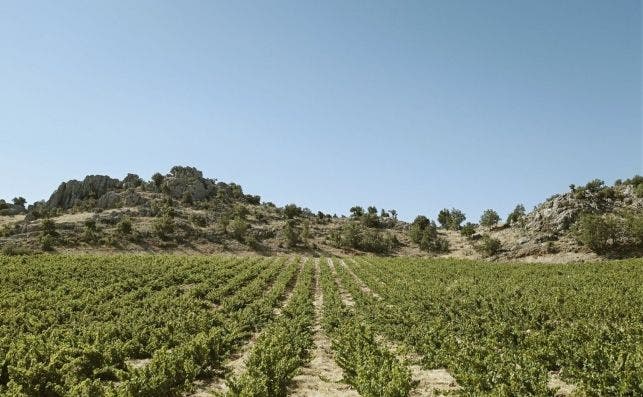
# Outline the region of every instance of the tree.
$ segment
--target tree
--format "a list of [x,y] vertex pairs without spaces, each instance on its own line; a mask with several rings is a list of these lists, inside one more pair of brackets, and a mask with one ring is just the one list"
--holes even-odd
[[490,256],[494,255],[500,251],[501,247],[501,242],[497,239],[485,234],[482,238],[480,244],[475,248],[486,256]]
[[517,223],[521,223],[524,219],[526,212],[524,205],[520,204],[518,204],[514,209],[508,216],[507,219],[507,223],[511,225],[513,225]]
[[293,219],[294,217],[301,216],[302,212],[301,208],[294,204],[289,204],[284,207],[284,212],[285,216],[289,219]]
[[13,198],[12,202],[13,200],[14,205],[24,208],[24,207],[26,203],[27,202],[25,198],[21,197],[15,197],[17,198]]
[[449,223],[450,221],[451,215],[449,210],[445,208],[440,211],[437,217],[437,219],[440,224],[443,228],[448,228]]
[[161,174],[157,172],[151,178],[154,184],[157,188],[160,188],[164,180],[164,176]]
[[360,206],[355,206],[351,208],[350,207],[351,217],[354,218],[359,218],[363,216],[364,214],[364,209]]
[[397,220],[397,216],[398,214],[396,210],[395,209],[391,209],[389,212],[393,218],[393,219]]
[[298,245],[301,241],[301,234],[296,222],[294,219],[289,219],[284,226],[283,235],[285,242],[288,247],[294,247]]
[[458,230],[461,224],[466,218],[465,214],[461,211],[453,207],[451,210],[445,208],[440,211],[437,218],[442,227],[453,230]]
[[448,241],[438,235],[437,228],[434,222],[430,221],[426,216],[420,215],[415,218],[415,219],[410,228],[409,235],[412,241],[419,245],[420,249],[431,252],[443,252],[448,251]]
[[230,231],[231,236],[239,241],[244,241],[247,232],[250,226],[247,221],[240,217],[236,217],[229,225]]
[[378,212],[376,207],[374,206],[369,206],[367,209],[367,211],[369,215],[373,215],[377,216],[377,212]]
[[488,209],[483,212],[483,213],[480,219],[480,225],[484,226],[489,227],[495,226],[500,220],[500,218],[496,211],[492,209]]
[[467,238],[470,238],[475,234],[476,230],[476,225],[470,222],[467,222],[461,229],[460,231],[461,235]]

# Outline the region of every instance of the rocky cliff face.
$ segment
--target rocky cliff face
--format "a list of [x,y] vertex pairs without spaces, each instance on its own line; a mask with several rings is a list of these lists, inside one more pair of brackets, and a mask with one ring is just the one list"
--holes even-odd
[[113,191],[121,187],[121,181],[117,179],[108,176],[96,175],[86,176],[83,181],[71,180],[67,182],[63,182],[51,196],[47,202],[47,205],[52,208],[57,208],[68,209],[84,200],[92,198],[98,200],[108,192]]
[[168,175],[164,179],[161,186],[161,190],[175,199],[183,199],[185,195],[189,195],[192,201],[201,201],[206,199],[215,195],[216,191],[216,181],[211,179],[204,178],[202,172],[192,167],[173,167]]
[[525,229],[532,232],[558,234],[566,232],[583,213],[609,213],[623,210],[638,211],[643,211],[643,198],[637,196],[633,185],[622,185],[611,187],[582,187],[563,194],[554,195],[538,206],[530,213],[526,217],[524,225]]

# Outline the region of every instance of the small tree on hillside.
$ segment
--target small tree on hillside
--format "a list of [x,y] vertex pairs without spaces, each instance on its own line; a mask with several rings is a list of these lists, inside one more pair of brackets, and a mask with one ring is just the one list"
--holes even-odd
[[489,227],[495,226],[500,220],[500,218],[496,211],[495,211],[491,209],[486,209],[483,213],[480,219],[480,225],[484,226]]
[[351,217],[354,218],[359,218],[363,216],[364,214],[364,209],[360,206],[355,206],[351,208],[350,209]]
[[26,199],[22,197],[17,197],[12,200],[14,204],[15,205],[24,208],[26,203]]
[[519,224],[523,222],[526,214],[526,212],[525,208],[523,204],[518,204],[510,214],[508,215],[507,219],[507,223],[511,225]]
[[452,230],[458,230],[461,224],[466,218],[465,214],[461,210],[454,208],[450,210],[445,208],[440,211],[438,215],[438,221],[444,228]]
[[295,220],[289,219],[286,223],[283,230],[283,234],[284,240],[288,248],[289,247],[294,247],[298,245],[301,241],[301,233],[297,224]]

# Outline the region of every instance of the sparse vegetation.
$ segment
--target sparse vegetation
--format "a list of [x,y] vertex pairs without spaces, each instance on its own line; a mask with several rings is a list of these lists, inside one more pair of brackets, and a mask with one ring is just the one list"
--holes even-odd
[[639,213],[629,212],[625,212],[617,215],[613,214],[609,215],[584,214],[576,224],[574,229],[574,233],[579,242],[588,247],[593,251],[600,254],[615,253],[627,253],[634,252],[639,254],[643,253],[643,216]]

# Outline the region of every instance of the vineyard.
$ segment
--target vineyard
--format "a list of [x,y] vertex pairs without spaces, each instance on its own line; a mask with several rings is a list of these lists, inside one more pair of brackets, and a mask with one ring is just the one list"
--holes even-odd
[[557,395],[616,396],[643,396],[643,260],[557,265],[503,264],[471,261],[361,257],[331,258],[146,255],[98,256],[43,255],[0,257],[0,395],[7,396],[358,396],[420,396],[424,395],[497,396],[553,396]]

